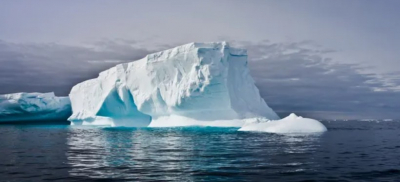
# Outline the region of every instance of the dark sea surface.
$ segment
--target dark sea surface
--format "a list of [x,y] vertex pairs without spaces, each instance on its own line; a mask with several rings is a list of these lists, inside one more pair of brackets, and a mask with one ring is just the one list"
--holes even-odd
[[172,128],[110,128],[58,125],[0,125],[0,181],[137,181],[296,181],[304,181],[308,180],[323,181],[400,181],[400,122],[394,121],[371,122],[363,121],[324,121],[329,131],[323,134],[305,135],[281,135],[275,134],[237,131],[237,128],[194,127]]

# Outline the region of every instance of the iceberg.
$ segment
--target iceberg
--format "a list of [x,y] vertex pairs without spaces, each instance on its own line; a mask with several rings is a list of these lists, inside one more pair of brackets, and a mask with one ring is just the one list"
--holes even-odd
[[263,121],[258,121],[251,123],[245,124],[243,127],[238,130],[240,131],[254,131],[274,133],[319,133],[327,131],[327,128],[320,122],[314,119],[306,118],[304,118],[293,113],[288,116],[284,118],[279,120]]
[[67,121],[67,119],[72,113],[71,108],[70,101],[68,97],[57,97],[52,93],[15,93],[11,94],[0,95],[0,122],[21,122],[50,120],[53,121]]
[[271,120],[279,119],[278,115],[271,109],[261,97],[247,66],[247,50],[230,47],[227,42],[217,42],[215,43],[191,43],[171,49],[148,55],[140,60],[117,65],[100,73],[98,77],[75,85],[71,90],[69,95],[73,112],[69,119],[70,121],[87,125],[132,126],[164,126],[211,125],[222,125],[215,122],[221,121],[223,126],[242,126],[246,118],[263,118]]

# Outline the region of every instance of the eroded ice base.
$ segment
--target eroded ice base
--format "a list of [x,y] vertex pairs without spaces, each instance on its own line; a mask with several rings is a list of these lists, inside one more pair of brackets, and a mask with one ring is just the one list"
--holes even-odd
[[145,117],[141,118],[135,117],[137,118],[115,118],[98,116],[96,117],[83,120],[77,120],[71,121],[71,125],[77,125],[96,126],[115,127],[122,127],[120,126],[129,127],[145,127],[149,126],[150,122],[151,122],[149,118]]
[[131,118],[120,118],[120,119],[104,117],[97,117],[91,120],[80,122],[73,122],[72,125],[90,125],[110,127],[116,127],[120,126],[129,127],[182,127],[197,126],[220,127],[241,127],[238,131],[251,131],[284,134],[292,133],[296,134],[319,133],[327,131],[327,128],[320,122],[314,119],[301,117],[293,113],[288,116],[279,120],[270,120],[261,117],[242,119],[218,120],[210,120],[206,121],[202,120],[198,120],[188,117],[177,115],[164,116],[156,118],[153,118],[151,122],[145,118],[142,120],[135,119],[135,121]]
[[165,116],[157,118],[154,118],[150,124],[149,127],[172,127],[193,126],[201,126],[222,127],[240,127],[244,125],[245,124],[245,120],[240,119],[222,120],[216,120],[202,121],[191,118],[186,117],[177,115],[172,115],[170,116]]

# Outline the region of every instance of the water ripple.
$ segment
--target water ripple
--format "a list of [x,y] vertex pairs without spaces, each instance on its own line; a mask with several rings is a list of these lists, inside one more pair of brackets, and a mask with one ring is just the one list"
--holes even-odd
[[370,123],[365,126],[359,126],[359,122],[330,122],[328,126],[329,132],[317,135],[283,135],[263,133],[238,132],[236,128],[221,128],[201,127],[179,128],[111,128],[55,126],[0,126],[0,178],[9,181],[96,181],[100,180],[111,181],[263,181],[267,180],[276,181],[301,181],[305,180],[326,181],[394,181],[400,178],[400,146],[397,141],[400,131],[400,124],[396,125],[391,122]]

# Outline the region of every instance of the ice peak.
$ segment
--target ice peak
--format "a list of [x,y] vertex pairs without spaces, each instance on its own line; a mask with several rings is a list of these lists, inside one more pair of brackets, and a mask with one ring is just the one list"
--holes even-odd
[[[228,42],[224,41],[220,41],[222,42],[194,42],[186,44],[188,46],[193,46],[195,48],[228,48],[230,47]],[[184,44],[183,46],[185,46]]]

